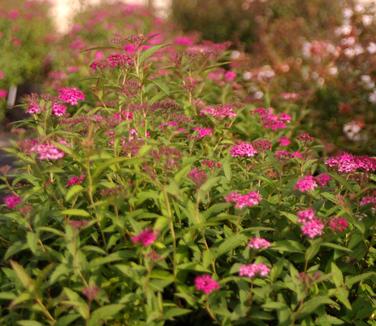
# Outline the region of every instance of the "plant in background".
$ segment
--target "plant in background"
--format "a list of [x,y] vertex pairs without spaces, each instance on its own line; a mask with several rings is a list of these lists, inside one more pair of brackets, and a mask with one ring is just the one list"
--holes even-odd
[[[3,170],[1,190],[8,193],[0,212],[0,252],[3,262],[0,273],[0,322],[5,325],[104,325],[162,325],[168,323],[208,323],[226,325],[240,324],[321,325],[374,322],[374,294],[375,228],[374,209],[376,159],[344,153],[322,160],[322,146],[299,128],[302,114],[298,105],[277,105],[273,110],[267,96],[261,107],[249,102],[234,73],[229,74],[221,62],[228,60],[228,45],[179,38],[179,42],[168,42],[173,36],[165,34],[157,38],[140,35],[121,38],[118,44],[103,50],[103,55],[77,68],[92,77],[85,88],[73,82],[53,90],[47,95],[30,97],[25,106],[30,118],[17,124],[31,131],[7,150],[19,161],[15,171]],[[65,105],[63,110],[56,110],[56,104]]]
[[39,82],[44,72],[51,43],[55,37],[53,33],[52,25],[48,14],[49,6],[48,2],[32,0],[22,1],[17,0],[13,1],[3,0],[0,5],[0,46],[1,50],[0,63],[0,120],[4,117],[6,104],[7,92],[11,86],[20,86],[26,82],[33,83]]

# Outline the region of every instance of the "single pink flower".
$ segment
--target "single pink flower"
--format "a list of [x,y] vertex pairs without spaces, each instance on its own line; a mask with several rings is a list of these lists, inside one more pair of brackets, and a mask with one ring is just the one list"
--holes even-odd
[[349,225],[348,221],[344,218],[340,217],[334,217],[329,220],[329,227],[332,231],[337,232],[343,232],[347,229]]
[[280,146],[286,147],[290,145],[291,143],[290,139],[287,137],[284,136],[280,137],[278,141],[279,141]]
[[7,90],[3,89],[0,89],[0,99],[5,98],[6,98],[8,94]]
[[133,244],[139,244],[145,247],[147,247],[153,244],[157,238],[157,233],[150,229],[146,229],[142,231],[137,235],[130,238]]
[[74,185],[78,185],[82,184],[85,178],[85,176],[83,175],[79,176],[72,176],[67,182],[66,186],[69,187],[70,187]]
[[232,157],[252,157],[256,155],[257,153],[256,149],[254,148],[252,144],[244,142],[236,145],[235,145],[230,149],[230,153]]
[[269,274],[270,270],[270,268],[264,264],[262,263],[252,263],[254,264],[241,265],[239,271],[239,275],[242,276],[246,277],[253,278],[257,276],[265,277]]
[[52,108],[52,112],[55,116],[59,116],[59,117],[63,116],[66,112],[67,111],[67,107],[64,105],[60,103],[53,103]]
[[248,247],[255,249],[266,249],[270,247],[271,243],[267,240],[263,238],[259,237],[255,237],[249,240]]
[[9,209],[13,209],[17,207],[21,202],[21,197],[16,195],[7,195],[4,199],[4,203],[7,207]]
[[254,192],[250,192],[247,194],[243,195],[236,192],[233,192],[229,194],[224,199],[228,202],[234,203],[236,208],[240,209],[246,207],[251,207],[259,204],[262,199],[261,195],[259,192],[255,191]]
[[323,234],[324,226],[324,224],[317,218],[313,218],[313,219],[309,221],[304,223],[301,228],[302,233],[308,237],[312,239]]
[[302,192],[306,192],[314,190],[317,186],[317,184],[314,177],[312,176],[305,176],[303,177],[298,179],[298,180],[295,186],[295,189],[300,191]]
[[196,276],[194,281],[196,290],[204,292],[205,294],[209,294],[219,289],[220,287],[219,283],[215,280],[213,279],[211,275],[207,274],[204,275]]
[[73,105],[77,105],[79,101],[81,101],[85,100],[85,96],[83,92],[77,88],[73,88],[63,88],[59,89],[59,99],[66,103]]
[[224,79],[229,82],[231,82],[235,80],[237,75],[236,72],[232,71],[227,71],[224,75]]

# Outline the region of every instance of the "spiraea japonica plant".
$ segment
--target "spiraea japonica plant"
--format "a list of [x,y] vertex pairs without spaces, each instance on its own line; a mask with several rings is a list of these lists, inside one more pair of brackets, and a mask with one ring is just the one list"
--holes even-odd
[[[324,159],[321,146],[307,133],[299,130],[299,111],[292,106],[282,111],[265,101],[264,107],[247,104],[238,91],[237,75],[221,64],[228,60],[227,44],[195,43],[185,37],[177,44],[155,42],[152,36],[123,37],[116,48],[103,49],[103,56],[90,63],[91,77],[84,90],[73,83],[41,96],[31,96],[24,107],[30,118],[17,124],[27,130],[25,137],[7,149],[19,162],[15,170],[2,167],[2,191],[6,193],[0,215],[0,250],[2,258],[0,277],[1,325],[158,325],[169,324],[272,325],[337,325],[355,322],[372,325],[374,314],[375,211],[376,207],[375,178],[376,162],[374,158],[343,153]],[[221,83],[214,83],[208,76],[220,66],[224,69]]]

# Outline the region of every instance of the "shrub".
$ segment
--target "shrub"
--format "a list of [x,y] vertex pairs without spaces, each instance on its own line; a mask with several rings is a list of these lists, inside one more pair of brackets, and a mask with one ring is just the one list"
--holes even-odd
[[43,72],[49,50],[48,46],[53,38],[52,30],[52,25],[48,15],[49,6],[47,2],[31,0],[26,1],[12,0],[13,1],[3,0],[0,5],[0,46],[1,50],[0,63],[0,121],[4,113],[6,97],[6,93],[11,85],[18,86],[27,81],[32,82],[36,82],[43,74]]
[[375,175],[376,163],[374,158],[343,153],[323,161],[321,147],[310,135],[299,130],[300,108],[293,105],[284,110],[258,107],[246,101],[237,82],[238,76],[231,71],[218,70],[219,62],[227,59],[226,44],[199,43],[187,46],[151,44],[148,38],[139,35],[105,51],[103,58],[92,63],[92,85],[83,92],[73,84],[40,98],[31,97],[25,107],[31,118],[19,124],[30,131],[27,137],[8,149],[19,161],[18,169],[10,172],[3,168],[3,189],[8,193],[1,208],[0,249],[3,260],[0,276],[1,321],[3,325],[25,324],[76,325],[147,325],[208,323],[225,325],[240,324],[270,325],[372,323],[374,308]]

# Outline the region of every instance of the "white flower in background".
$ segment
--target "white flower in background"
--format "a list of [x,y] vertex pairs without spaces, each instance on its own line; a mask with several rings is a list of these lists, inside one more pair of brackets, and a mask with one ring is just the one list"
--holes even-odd
[[344,18],[348,18],[347,19],[352,17],[353,15],[353,10],[349,8],[345,8],[343,11],[343,14]]
[[352,30],[352,26],[349,24],[345,24],[341,26],[336,29],[335,33],[340,36],[341,35],[348,35],[350,34]]
[[262,99],[264,95],[265,94],[261,91],[258,91],[254,93],[254,97],[257,99]]
[[333,66],[329,68],[329,74],[333,76],[337,75],[338,73],[338,68],[335,66]]
[[365,9],[365,8],[363,4],[357,4],[354,9],[355,9],[356,12],[359,13],[363,12]]
[[357,44],[357,46],[356,44],[354,48],[355,56],[362,54],[363,52],[364,54],[364,49],[361,45]]
[[231,59],[235,60],[239,58],[241,54],[240,52],[235,50],[236,51],[232,51],[231,54]]
[[367,48],[367,51],[371,54],[375,54],[376,52],[376,43],[374,42],[370,42]]
[[370,26],[372,24],[373,20],[373,16],[369,15],[363,15],[362,18],[362,22],[364,26]]
[[251,72],[246,71],[246,72],[243,73],[243,79],[247,81],[252,79],[253,75]]
[[356,41],[355,37],[350,36],[352,37],[347,37],[342,39],[341,42],[342,45],[347,46],[352,46],[354,45]]
[[369,75],[362,75],[361,78],[362,83],[364,84],[367,89],[373,89],[375,87],[375,83]]
[[362,129],[362,126],[358,123],[360,122],[352,121],[348,123],[346,123],[343,127],[343,131],[345,135],[348,139],[353,141],[357,141],[361,140],[361,136],[360,133]]
[[376,88],[369,96],[369,102],[374,103],[372,104],[376,104]]

